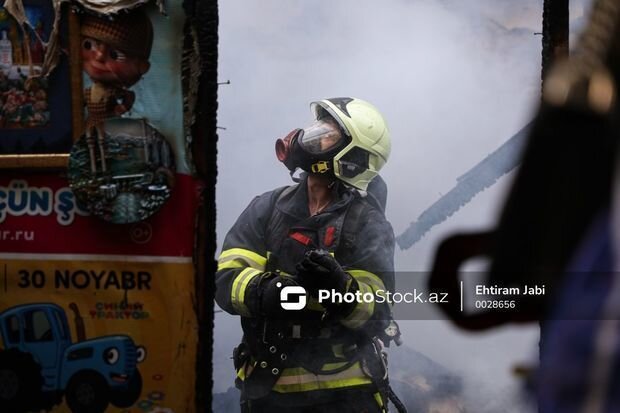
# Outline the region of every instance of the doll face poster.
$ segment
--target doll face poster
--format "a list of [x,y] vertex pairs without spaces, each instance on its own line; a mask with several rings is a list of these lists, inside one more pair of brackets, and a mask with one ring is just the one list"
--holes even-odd
[[[219,88],[219,154],[217,238],[221,241],[255,195],[292,183],[286,167],[275,158],[274,143],[295,128],[303,128],[314,122],[310,102],[333,97],[355,96],[373,103],[385,117],[391,132],[392,152],[381,174],[388,187],[386,215],[397,236],[405,234],[413,222],[421,225],[432,214],[434,221],[416,229],[420,235],[395,252],[396,287],[424,287],[438,242],[453,233],[488,229],[495,225],[507,190],[513,180],[516,163],[496,172],[493,182],[463,195],[459,185],[478,164],[516,136],[532,119],[540,98],[543,1],[397,1],[386,3],[347,0],[322,4],[273,0],[244,2],[230,1],[220,3],[220,45],[219,80],[231,82]],[[402,385],[399,392],[412,394],[410,411],[524,412],[533,409],[528,397],[521,397],[524,381],[512,373],[515,367],[537,363],[539,334],[537,326],[507,327],[472,336],[458,331],[433,306],[424,305],[402,311],[399,321],[405,345],[390,348],[391,376]],[[228,356],[242,335],[237,317],[220,311],[215,315],[214,378],[214,410],[224,412],[228,403],[235,404],[234,373]],[[570,42],[584,25],[591,2],[587,1],[570,1]],[[466,267],[474,280],[487,263],[475,260]],[[423,213],[441,200],[442,206]]]

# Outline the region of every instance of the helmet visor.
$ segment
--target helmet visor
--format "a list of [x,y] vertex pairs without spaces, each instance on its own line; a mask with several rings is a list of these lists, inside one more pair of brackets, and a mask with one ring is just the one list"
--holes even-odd
[[344,137],[339,127],[335,121],[327,118],[316,121],[311,125],[303,130],[303,134],[300,141],[300,144],[305,151],[312,154],[322,154],[336,147],[339,143],[343,141]]

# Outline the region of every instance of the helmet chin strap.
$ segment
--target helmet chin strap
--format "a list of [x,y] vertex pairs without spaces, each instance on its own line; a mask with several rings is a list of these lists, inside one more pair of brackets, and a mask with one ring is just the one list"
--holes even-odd
[[[291,178],[293,182],[298,183],[302,182],[307,176],[309,173],[300,168],[296,168],[295,170],[289,172]],[[328,184],[328,188],[331,189],[336,185],[337,181],[339,181],[336,177],[332,177],[332,181]],[[350,186],[345,183],[346,182],[341,181],[341,183],[348,187]],[[295,176],[296,171],[301,171],[299,175]]]

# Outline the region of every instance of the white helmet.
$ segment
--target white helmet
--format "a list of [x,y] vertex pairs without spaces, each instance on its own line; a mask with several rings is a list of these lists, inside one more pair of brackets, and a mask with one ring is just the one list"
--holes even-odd
[[385,120],[375,107],[367,102],[356,98],[342,97],[322,100],[310,103],[316,119],[312,125],[304,129],[294,129],[285,138],[276,140],[276,156],[293,174],[297,167],[314,174],[331,173],[337,178],[361,190],[366,190],[368,185],[387,161],[391,149],[390,136]]
[[333,167],[334,175],[339,179],[361,190],[366,190],[369,183],[378,173],[388,160],[391,149],[391,143],[390,134],[385,120],[379,111],[371,104],[361,99],[348,97],[340,97],[321,100],[311,103],[311,108],[318,120],[325,116],[325,112],[333,118],[350,138],[350,142],[333,157]]

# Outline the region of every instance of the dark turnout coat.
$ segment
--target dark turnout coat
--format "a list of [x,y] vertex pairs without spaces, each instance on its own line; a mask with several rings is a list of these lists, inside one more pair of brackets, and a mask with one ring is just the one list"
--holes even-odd
[[237,351],[238,384],[247,398],[253,399],[267,396],[289,400],[301,404],[328,400],[335,390],[375,391],[371,380],[362,370],[362,350],[372,337],[385,327],[391,314],[388,303],[359,302],[341,307],[342,311],[327,311],[314,297],[307,297],[306,309],[293,312],[282,320],[273,320],[262,316],[260,302],[262,283],[268,277],[294,275],[296,265],[310,249],[324,249],[333,253],[337,261],[356,280],[360,294],[373,295],[379,290],[394,291],[393,263],[394,237],[392,227],[385,218],[381,204],[371,196],[361,196],[359,192],[337,182],[333,189],[336,200],[316,216],[309,216],[306,180],[300,184],[271,191],[254,198],[227,234],[218,262],[216,300],[219,306],[229,313],[241,316],[245,339]]

